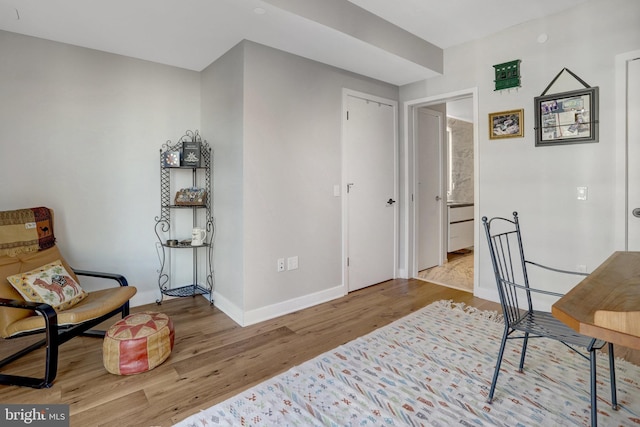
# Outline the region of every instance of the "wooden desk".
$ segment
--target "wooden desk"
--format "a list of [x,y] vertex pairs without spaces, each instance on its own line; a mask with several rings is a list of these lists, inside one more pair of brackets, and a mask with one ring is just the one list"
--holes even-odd
[[552,314],[577,332],[612,343],[635,349],[640,349],[640,252],[615,252],[600,266],[552,306]]

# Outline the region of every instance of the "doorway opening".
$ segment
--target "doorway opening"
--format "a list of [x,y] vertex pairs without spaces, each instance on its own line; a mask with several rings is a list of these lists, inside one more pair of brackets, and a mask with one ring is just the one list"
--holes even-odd
[[[443,157],[446,168],[445,176],[446,182],[446,217],[447,237],[445,262],[425,269],[420,266],[423,255],[418,249],[418,278],[464,291],[473,292],[474,232],[474,217],[473,213],[474,197],[474,173],[473,106],[471,96],[442,104],[446,112],[446,135],[444,143]],[[416,232],[420,239],[428,238],[419,221]],[[425,144],[418,128],[418,136],[416,140],[418,146]],[[425,166],[422,162],[418,162],[419,176],[423,175],[422,170]]]
[[[407,270],[410,276],[447,286],[473,292],[477,279],[477,260],[474,254],[475,243],[478,239],[478,190],[476,185],[478,174],[477,142],[477,88],[416,100],[405,103],[405,138],[407,174],[407,199],[409,203],[407,207]],[[439,142],[434,142],[433,133],[420,128],[425,125],[418,115],[425,109],[444,111],[447,119],[441,130],[443,136]],[[440,213],[435,230],[424,222],[429,220],[421,214],[425,197],[428,203],[437,203],[437,209]],[[426,239],[438,240],[438,244],[431,246],[437,251],[436,258],[440,260],[437,265],[425,266],[423,261],[425,245],[420,240]],[[424,144],[439,144],[437,167],[432,163],[425,165],[420,153],[428,150]],[[426,194],[422,189],[427,181],[437,183],[435,192]],[[420,235],[425,229],[429,230],[430,236]],[[425,135],[431,135],[431,142],[425,142]],[[433,127],[436,121],[425,122]]]

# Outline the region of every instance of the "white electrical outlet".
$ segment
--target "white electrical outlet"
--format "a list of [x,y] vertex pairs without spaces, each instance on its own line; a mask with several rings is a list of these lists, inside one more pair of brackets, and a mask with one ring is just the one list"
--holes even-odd
[[295,257],[289,257],[287,260],[287,269],[290,270],[298,269],[298,256],[293,256]]
[[277,261],[277,272],[281,272],[285,271],[285,259],[283,258],[279,258]]

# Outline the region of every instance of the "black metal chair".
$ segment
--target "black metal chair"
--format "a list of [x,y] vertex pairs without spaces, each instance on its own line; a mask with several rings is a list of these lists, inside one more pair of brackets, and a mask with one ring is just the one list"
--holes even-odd
[[586,273],[578,273],[549,267],[527,260],[524,255],[523,246],[517,212],[513,212],[513,220],[497,217],[490,219],[482,218],[487,238],[504,318],[504,331],[487,403],[492,402],[507,340],[512,339],[523,339],[519,369],[522,373],[529,338],[547,338],[559,341],[586,359],[590,361],[591,426],[597,426],[596,359],[596,351],[608,344],[608,348],[611,384],[611,401],[613,410],[618,409],[617,402],[613,345],[578,333],[554,317],[548,312],[534,310],[531,294],[535,292],[561,298],[562,294],[530,287],[527,267],[533,266],[560,273],[586,275]]

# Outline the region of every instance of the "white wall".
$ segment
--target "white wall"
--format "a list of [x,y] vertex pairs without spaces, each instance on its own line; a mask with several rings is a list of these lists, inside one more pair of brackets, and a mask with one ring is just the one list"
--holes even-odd
[[215,223],[214,254],[214,304],[235,319],[242,319],[244,303],[244,247],[245,243],[243,194],[244,156],[243,138],[244,112],[244,44],[238,44],[202,72],[202,122],[203,134],[207,135],[213,151],[213,214]]
[[155,248],[154,219],[160,213],[159,148],[169,139],[175,141],[188,129],[197,129],[200,125],[200,77],[198,73],[73,46],[0,31],[0,192],[0,211],[46,205],[54,209],[56,216],[55,231],[59,246],[73,267],[123,273],[139,290],[132,303],[136,305],[152,302],[159,297],[157,278],[159,263]]
[[[234,228],[234,237],[243,243],[234,243],[230,263],[216,262],[216,291],[219,295],[218,299],[230,303],[222,309],[240,324],[249,324],[343,295],[341,243],[341,198],[333,196],[333,186],[341,183],[341,115],[342,89],[347,88],[391,99],[398,99],[398,88],[255,43],[246,41],[232,50],[236,54],[243,53],[243,64],[223,58],[209,67],[213,74],[222,66],[219,61],[230,66],[225,73],[232,73],[233,66],[244,80],[242,91],[233,83],[236,93],[243,93],[243,130],[229,134],[229,124],[203,111],[203,122],[216,149],[215,174],[216,188],[229,184],[235,188],[234,193],[216,189],[215,213],[219,234],[228,226]],[[231,163],[239,166],[238,155],[242,156],[241,172],[234,168],[218,169],[220,163],[228,161],[219,154],[229,142],[224,138],[233,138],[236,145]],[[299,256],[299,269],[283,272],[276,272],[276,259]],[[226,101],[222,98],[210,99],[211,93],[208,89],[203,92],[203,105],[211,104],[223,109]],[[216,239],[216,258],[226,251],[221,239]],[[231,287],[242,288],[243,303],[238,308],[237,293]],[[236,186],[238,176],[243,176],[241,189]],[[241,231],[235,228],[239,225],[238,214],[243,218]],[[241,263],[243,273],[233,272]],[[234,277],[233,283],[225,283],[226,278]],[[237,259],[242,251],[242,263]]]
[[[479,211],[481,216],[509,215],[516,209],[520,215],[528,257],[543,263],[574,270],[577,265],[585,265],[590,272],[615,250],[614,219],[616,154],[615,150],[616,118],[614,63],[616,54],[640,48],[640,2],[633,0],[594,1],[552,17],[520,25],[484,39],[445,50],[445,70],[443,76],[409,86],[402,91],[404,100],[444,94],[471,87],[478,87],[479,99]],[[565,66],[590,84],[600,88],[600,139],[598,143],[535,148],[534,143],[534,97],[540,95],[550,82]],[[488,140],[488,113],[524,108],[525,138]],[[521,58],[522,87],[516,91],[494,92],[494,65]],[[495,285],[483,233],[480,229],[481,240],[476,244],[476,252],[480,258],[479,295],[495,299]],[[588,186],[589,201],[576,201],[576,186]],[[572,286],[573,282],[556,286],[546,283],[541,286],[564,292]],[[548,41],[543,44],[536,42],[541,33],[548,33]]]

